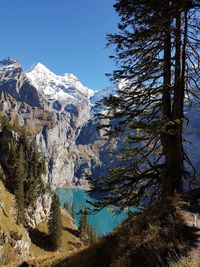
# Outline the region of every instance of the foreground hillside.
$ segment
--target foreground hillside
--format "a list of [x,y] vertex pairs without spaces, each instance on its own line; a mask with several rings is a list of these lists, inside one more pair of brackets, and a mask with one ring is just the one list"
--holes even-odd
[[129,219],[119,228],[109,235],[101,239],[98,243],[79,252],[79,253],[61,260],[57,260],[50,266],[81,267],[106,267],[110,266],[115,267],[138,267],[149,266],[147,267],[166,266],[176,267],[180,266],[191,267],[199,266],[200,254],[199,236],[200,232],[200,222],[198,215],[200,208],[199,200],[200,198],[200,191],[193,191],[185,195],[176,197],[149,209],[141,215],[131,215]]
[[[34,141],[34,137],[28,134],[25,129],[9,122],[6,116],[0,116],[0,266],[18,266],[23,261],[33,259],[38,261],[41,256],[46,259],[61,253],[67,253],[78,248],[83,245],[78,237],[78,232],[73,220],[63,208],[59,214],[60,229],[59,234],[59,247],[60,249],[58,253],[53,253],[55,250],[49,222],[55,213],[52,207],[55,207],[55,198],[48,184],[43,183],[42,177],[45,173],[45,160],[38,151],[37,147]],[[59,211],[59,202],[57,205]],[[56,226],[56,221],[53,222]]]
[[46,221],[41,222],[35,229],[29,229],[23,226],[16,223],[16,201],[14,195],[8,192],[0,179],[0,266],[18,266],[23,261],[30,260],[30,258],[32,262],[41,262],[39,261],[51,262],[51,258],[61,257],[61,255],[67,255],[71,251],[79,249],[82,245],[78,236],[78,232],[76,227],[74,224],[72,219],[64,209],[62,209],[62,226],[63,226],[61,242],[61,249],[57,252],[53,252],[49,250],[48,246],[48,242],[46,242],[48,238],[47,225]]

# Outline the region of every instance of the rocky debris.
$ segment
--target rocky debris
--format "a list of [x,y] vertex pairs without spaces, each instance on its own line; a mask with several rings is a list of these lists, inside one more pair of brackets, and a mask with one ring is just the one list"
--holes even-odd
[[50,211],[51,203],[52,199],[50,195],[46,193],[42,196],[38,197],[34,205],[34,207],[30,207],[26,210],[26,214],[27,222],[28,226],[29,226],[34,229],[39,223],[45,220],[48,216]]
[[18,255],[19,255],[24,259],[28,258],[29,256],[29,251],[31,243],[32,242],[27,242],[23,240],[20,240],[16,241],[16,243],[14,247]]

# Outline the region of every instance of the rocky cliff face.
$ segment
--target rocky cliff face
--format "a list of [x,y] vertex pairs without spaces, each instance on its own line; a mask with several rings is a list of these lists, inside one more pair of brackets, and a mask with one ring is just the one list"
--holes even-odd
[[102,132],[96,129],[98,122],[94,117],[95,110],[92,110],[93,104],[102,97],[100,91],[96,96],[94,91],[82,85],[78,78],[71,74],[66,74],[59,76],[53,73],[40,63],[35,66],[29,73],[25,73],[18,62],[10,58],[8,58],[0,62],[0,111],[8,116],[13,123],[26,126],[29,132],[35,135],[39,148],[46,157],[48,166],[48,175],[44,179],[49,181],[53,187],[72,186],[88,186],[84,178],[84,173],[92,173],[96,176],[100,175],[107,162],[105,158],[105,151],[107,151],[107,141],[103,136]]
[[[61,76],[54,74],[39,62],[30,72],[25,73],[19,63],[11,58],[0,61],[0,111],[8,116],[13,123],[26,126],[29,132],[35,135],[39,148],[45,156],[47,160],[48,175],[43,179],[47,182],[48,180],[53,187],[74,186],[87,186],[87,182],[84,178],[85,173],[91,174],[97,178],[104,174],[106,168],[111,166],[115,159],[107,153],[110,144],[114,150],[120,144],[115,141],[106,140],[102,131],[97,129],[99,122],[94,115],[100,109],[94,107],[95,103],[105,96],[111,94],[115,94],[115,88],[110,87],[100,91],[96,92],[86,87],[72,74],[67,73]],[[190,124],[185,127],[185,133],[186,139],[190,141],[185,143],[185,147],[189,154],[198,172],[200,172],[198,161],[198,149],[196,149],[200,140],[199,104],[195,104],[192,108],[186,106],[185,114],[190,120]]]
[[0,92],[5,92],[10,95],[18,101],[27,103],[28,104],[32,106],[39,107],[40,103],[36,88],[32,86],[29,80],[20,65],[17,61],[10,58],[8,58],[0,62]]

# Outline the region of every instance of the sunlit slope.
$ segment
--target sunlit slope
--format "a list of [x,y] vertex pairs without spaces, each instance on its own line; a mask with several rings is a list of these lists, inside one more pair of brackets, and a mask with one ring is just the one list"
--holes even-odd
[[195,220],[200,210],[200,206],[198,202],[200,195],[199,191],[193,191],[186,195],[176,197],[149,209],[141,215],[132,215],[124,224],[111,234],[101,239],[98,243],[75,254],[63,260],[57,261],[50,266],[81,267],[129,267],[141,267],[145,266],[152,267],[163,266],[180,267],[199,266],[198,258],[199,242],[200,223],[199,219]]
[[46,221],[41,222],[36,229],[31,231],[21,225],[16,225],[16,206],[15,199],[14,195],[8,192],[5,188],[1,180],[0,181],[0,266],[17,266],[24,261],[37,263],[41,261],[48,262],[52,262],[51,259],[52,257],[55,261],[55,257],[61,258],[75,251],[79,250],[82,244],[78,236],[77,228],[73,220],[63,208],[62,211],[62,221],[63,227],[61,249],[57,252],[53,252],[49,250],[47,223]]

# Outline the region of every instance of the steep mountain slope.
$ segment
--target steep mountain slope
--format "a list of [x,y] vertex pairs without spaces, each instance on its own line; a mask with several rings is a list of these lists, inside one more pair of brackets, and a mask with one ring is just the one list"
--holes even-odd
[[[39,62],[30,72],[25,73],[18,62],[10,58],[0,61],[0,111],[8,116],[10,120],[21,125],[26,125],[28,131],[35,135],[39,147],[46,158],[48,163],[48,174],[45,179],[48,180],[53,187],[74,186],[87,186],[87,182],[84,178],[84,173],[89,173],[98,178],[105,173],[106,168],[114,164],[114,158],[108,154],[108,148],[110,145],[114,149],[121,144],[114,139],[111,144],[103,135],[103,131],[96,128],[100,123],[93,115],[103,109],[95,106],[96,103],[105,96],[116,94],[116,87],[109,87],[100,91],[94,91],[86,87],[72,74],[65,74],[61,76],[54,74]],[[185,143],[185,147],[188,152],[194,165],[200,174],[198,159],[198,149],[195,148],[200,141],[200,127],[199,104],[195,104],[192,108],[188,106],[185,110],[185,114],[190,119],[189,126],[185,120],[185,138],[190,141]],[[125,80],[118,86],[122,88]]]
[[[47,250],[44,245],[46,241],[46,246],[49,246],[47,231],[47,225],[46,221],[41,222],[35,229],[32,229],[32,235],[30,229],[16,223],[16,200],[13,194],[9,193],[6,189],[1,180],[0,181],[0,266],[19,266],[22,262],[30,259],[34,262],[50,262],[54,259],[69,255],[69,252],[75,251],[83,246],[80,240],[77,236],[78,230],[73,220],[69,214],[63,209],[61,210],[62,214],[62,222],[63,228],[62,232],[61,245],[60,253]],[[37,211],[40,213],[42,209],[41,202],[39,207],[37,203],[38,209]],[[39,263],[38,266],[42,266]],[[50,264],[45,265],[49,266]]]
[[[86,186],[87,182],[84,179],[84,172],[93,173],[98,176],[104,166],[105,152],[107,149],[107,141],[102,136],[102,132],[95,128],[98,123],[91,113],[91,109],[95,101],[95,92],[82,85],[80,81],[72,74],[66,74],[60,76],[53,73],[39,62],[30,72],[25,73],[18,62],[10,58],[0,61],[0,73],[1,77],[0,92],[0,109],[2,113],[7,115],[12,122],[21,125],[26,125],[29,132],[36,135],[38,145],[48,162],[48,175],[46,178],[52,186],[56,187],[68,185],[73,185]],[[93,97],[92,104],[89,100]],[[108,160],[105,160],[106,165]]]
[[3,266],[13,263],[20,260],[20,258],[27,259],[29,256],[31,241],[27,231],[25,228],[16,224],[16,212],[15,205],[16,205],[14,196],[7,191],[0,179],[0,200],[1,198],[0,205],[0,265]]
[[57,75],[52,72],[39,62],[31,71],[26,74],[32,85],[36,88],[39,95],[43,102],[45,108],[60,112],[58,113],[67,112],[72,113],[76,118],[79,114],[82,123],[88,119],[90,106],[88,101],[91,96],[94,95],[94,91],[82,85],[78,78],[71,74],[67,74],[67,73],[62,76]]
[[98,242],[74,255],[70,255],[64,259],[56,260],[49,266],[68,267],[92,267],[96,266],[103,267],[161,267],[165,266],[172,267],[198,267],[200,257],[199,234],[200,228],[199,211],[200,207],[199,202],[200,198],[200,194],[199,190],[195,190],[182,195],[177,195],[148,209],[143,213],[135,215],[131,215],[123,224],[110,234],[102,238]]
[[1,61],[0,62],[0,92],[5,92],[9,94],[14,98],[19,101],[24,102],[32,106],[34,106],[39,107],[40,105],[39,96],[38,98],[37,90],[31,84],[26,75],[17,61],[10,58],[8,58]]
[[94,91],[82,85],[78,78],[72,74],[67,73],[62,76],[57,75],[52,72],[48,69],[43,65],[43,64],[39,63],[35,65],[35,66],[30,72],[26,73],[28,77],[37,90],[46,97],[57,99],[62,100],[60,99],[65,99],[67,100],[68,98],[80,100],[81,96],[86,98],[90,98],[93,94],[94,96]]

